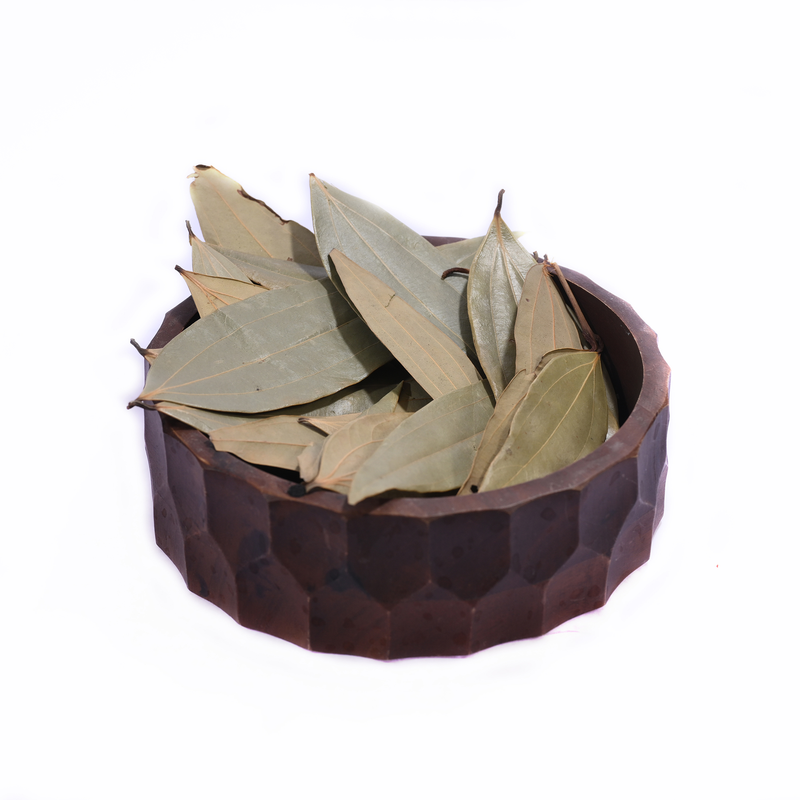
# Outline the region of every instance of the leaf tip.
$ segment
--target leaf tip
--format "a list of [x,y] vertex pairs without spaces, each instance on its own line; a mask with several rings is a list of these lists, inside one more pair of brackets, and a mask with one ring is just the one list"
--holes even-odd
[[501,212],[502,204],[502,200],[505,190],[501,189],[498,194],[497,205],[494,214],[495,218],[499,218]]
[[195,179],[199,177],[199,173],[214,168],[207,165],[199,164],[194,166],[194,171],[186,177],[190,179]]
[[189,220],[185,220],[186,227],[189,235],[189,240],[190,244],[197,238],[193,231]]

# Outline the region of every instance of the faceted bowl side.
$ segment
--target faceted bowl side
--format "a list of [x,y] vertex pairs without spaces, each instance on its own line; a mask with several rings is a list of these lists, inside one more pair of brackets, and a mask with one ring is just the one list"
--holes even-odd
[[[649,558],[652,535],[662,516],[667,465],[669,369],[659,352],[655,334],[627,304],[576,272],[564,271],[589,322],[605,343],[609,370],[619,398],[622,428],[589,456],[549,476],[506,489],[460,497],[368,499],[353,508],[342,495],[318,491],[297,499],[287,496],[290,481],[214,449],[206,435],[158,413],[145,412],[145,439],[151,475],[156,541],[178,568],[190,590],[218,605],[242,625],[271,634],[313,650],[388,659],[419,656],[465,655],[503,642],[537,636],[578,615],[603,605],[620,582]],[[190,322],[196,311],[190,298],[169,312],[150,346],[162,347]]]

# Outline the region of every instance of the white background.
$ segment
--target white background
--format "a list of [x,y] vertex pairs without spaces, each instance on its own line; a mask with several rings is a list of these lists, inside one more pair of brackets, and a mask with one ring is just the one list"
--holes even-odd
[[[40,3],[5,11],[1,59],[5,86],[2,183],[4,519],[0,555],[0,800],[57,800],[268,797],[395,798],[798,798],[797,434],[798,90],[797,22],[789,2],[356,2],[143,2],[121,6],[79,1],[71,4]],[[141,410],[124,410],[141,386],[142,364],[127,340],[149,341],[164,312],[187,294],[172,266],[191,266],[184,220],[193,218],[186,177],[196,163],[213,164],[284,215],[310,226],[307,172],[383,206],[423,233],[475,236],[485,233],[499,188],[505,188],[504,218],[529,247],[583,273],[628,301],[655,330],[673,372],[667,508],[648,563],[624,582],[605,606],[536,640],[507,644],[463,659],[418,659],[388,663],[314,653],[238,626],[220,610],[187,591],[177,570],[154,545]]]

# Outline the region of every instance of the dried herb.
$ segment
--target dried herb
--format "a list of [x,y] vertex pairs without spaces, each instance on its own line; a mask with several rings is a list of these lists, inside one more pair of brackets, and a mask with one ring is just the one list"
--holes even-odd
[[491,385],[494,396],[498,398],[515,373],[516,350],[514,332],[517,309],[526,275],[536,263],[532,255],[523,249],[500,216],[503,192],[501,191],[489,230],[470,267],[467,290],[469,315],[476,349],[483,369]]
[[294,470],[305,483],[291,486],[291,497],[319,488],[344,493],[352,504],[377,495],[469,493],[496,489],[545,476],[590,453],[619,428],[616,399],[604,361],[603,344],[589,325],[558,265],[525,250],[500,216],[502,192],[486,236],[435,247],[384,210],[311,176],[311,209],[316,233],[284,219],[213,167],[198,166],[190,188],[205,242],[190,231],[193,272],[177,268],[188,284],[201,318],[158,351],[136,347],[151,365],[143,392],[134,403],[178,419],[208,434],[216,448],[262,466]]
[[354,479],[348,498],[352,504],[385,491],[398,490],[417,493],[450,491],[461,486],[466,477],[483,431],[492,413],[491,393],[487,383],[483,381],[451,392],[436,399],[412,415],[393,431],[360,469]]
[[605,440],[608,424],[608,411],[600,354],[592,351],[561,350],[547,355],[543,366],[514,413],[509,432],[497,455],[491,463],[478,489],[482,491],[513,485],[547,475],[568,465],[591,452]]
[[252,283],[228,278],[213,277],[186,271],[176,265],[176,269],[186,282],[191,293],[200,316],[204,317],[223,307],[256,295],[267,290],[263,286],[259,286]]
[[256,413],[312,401],[357,382],[390,359],[391,355],[350,308],[328,280],[300,284],[263,293],[223,308],[192,325],[169,343],[151,368],[140,400],[167,400],[212,410]]
[[252,197],[237,183],[211,166],[198,165],[189,177],[194,179],[190,187],[190,193],[206,243],[258,255],[316,265],[321,265],[313,233],[296,222],[284,220],[263,202]]
[[[452,266],[451,261],[426,240],[386,212],[369,203],[345,193],[311,174],[311,203],[319,249],[325,267],[330,270],[329,255],[333,250],[337,250],[382,281],[413,308],[436,325],[467,353],[474,353],[467,310],[462,291],[441,279],[442,272]],[[335,274],[331,273],[332,280],[337,281]]]
[[537,264],[526,275],[513,332],[516,349],[516,371],[525,370],[532,375],[547,352],[563,348],[581,348],[580,334],[547,268],[547,263]]
[[232,453],[251,463],[291,470],[298,470],[298,456],[308,447],[324,439],[324,434],[299,424],[297,416],[279,415],[215,430],[209,435],[216,450]]
[[353,305],[374,333],[427,392],[433,398],[481,380],[470,359],[439,328],[402,299],[387,285],[338,251],[334,250],[329,254],[332,264]]

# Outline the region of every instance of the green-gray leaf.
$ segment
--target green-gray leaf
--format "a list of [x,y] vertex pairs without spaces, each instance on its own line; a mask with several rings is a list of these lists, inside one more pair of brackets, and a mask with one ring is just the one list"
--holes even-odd
[[225,256],[213,249],[194,234],[188,221],[187,225],[192,251],[192,268],[193,272],[210,276],[228,278],[245,282],[249,280],[248,276],[238,266]]
[[500,216],[499,204],[486,236],[471,265],[467,290],[469,315],[475,345],[481,364],[495,396],[499,397],[505,387],[514,375],[516,351],[514,340],[514,325],[525,276],[537,261],[522,248]]
[[[387,374],[387,368],[397,364],[392,362],[360,382],[330,395],[311,402],[273,411],[256,414],[211,411],[172,402],[155,402],[155,408],[159,411],[207,434],[214,430],[274,416],[278,414],[291,415],[304,418],[326,418],[330,415],[339,415],[333,418],[350,415],[354,418],[376,404],[390,392],[395,383],[394,378],[397,370],[391,370],[391,374]],[[402,410],[413,410],[406,407]]]
[[192,295],[198,312],[201,317],[207,316],[220,308],[225,307],[268,290],[264,287],[256,285],[248,281],[242,281],[229,278],[223,278],[189,272],[177,267],[179,274],[184,278]]
[[326,435],[330,435],[336,432],[360,416],[367,415],[399,412],[405,410],[399,407],[400,395],[404,384],[401,382],[373,405],[361,413],[354,413],[335,415],[300,416],[299,422],[317,430]]
[[[450,266],[456,266],[464,268],[470,268],[473,260],[478,251],[485,240],[485,236],[481,236],[454,242],[438,245],[437,250],[448,257],[454,263]],[[519,231],[515,231],[511,233],[517,239],[522,236],[524,232]]]
[[546,353],[563,348],[581,349],[580,333],[545,265],[538,264],[527,273],[518,307],[513,336],[516,348],[516,369],[533,373]]
[[255,418],[261,418],[274,415],[271,413],[264,415],[240,414],[210,411],[205,409],[197,408],[177,403],[163,401],[154,403],[156,409],[160,412],[207,434],[220,428],[243,424],[251,421]]
[[337,250],[333,250],[330,255],[332,264],[352,303],[373,332],[429,394],[434,398],[479,381],[480,377],[467,355],[439,328],[402,299],[388,285]]
[[324,440],[322,446],[316,475],[308,485],[308,489],[323,488],[344,494],[348,493],[353,479],[360,467],[381,444],[390,433],[413,415],[407,413],[394,411],[374,414],[367,412]]
[[453,262],[450,267],[455,266],[465,268],[469,268],[474,258],[486,236],[481,236],[454,242],[448,243],[436,246],[438,251],[449,258]]
[[508,436],[513,419],[533,380],[533,376],[524,371],[516,374],[508,384],[498,399],[493,412],[482,435],[470,472],[459,491],[459,496],[477,491],[491,463],[497,455]]
[[488,470],[478,490],[483,491],[505,487],[542,477],[565,467],[590,453],[605,440],[608,424],[606,393],[599,354],[593,351],[563,350],[547,355],[525,398],[514,415],[509,434]]
[[421,236],[378,207],[345,193],[318,179],[311,174],[311,195],[312,211],[319,250],[325,268],[330,270],[328,255],[335,248],[385,283],[418,312],[433,322],[466,352],[475,355],[465,300],[462,290],[441,279],[442,273],[453,266],[452,261]]
[[326,271],[320,266],[309,265],[297,262],[255,255],[209,244],[209,249],[221,256],[241,270],[252,282],[271,288],[279,288],[301,282],[323,279],[327,277]]
[[267,418],[254,420],[243,424],[217,429],[211,432],[210,437],[214,446],[218,451],[229,452],[250,463],[292,470],[298,470],[298,457],[307,447],[325,439],[324,434],[299,424],[297,416],[278,415]]
[[190,186],[190,192],[206,243],[254,254],[321,266],[313,233],[297,222],[284,220],[263,202],[252,197],[237,183],[213,167],[198,165],[190,177],[195,179]]
[[383,443],[360,468],[353,481],[348,497],[350,503],[355,504],[368,497],[390,490],[400,490],[423,493],[448,491],[460,487],[467,476],[482,433],[492,413],[491,391],[486,380],[455,391],[436,399],[412,415],[387,437]]
[[268,291],[224,308],[189,327],[167,345],[149,372],[141,400],[166,400],[218,411],[256,413],[313,401],[357,382],[391,359],[391,355],[352,311],[330,281],[324,280]]

